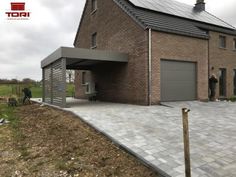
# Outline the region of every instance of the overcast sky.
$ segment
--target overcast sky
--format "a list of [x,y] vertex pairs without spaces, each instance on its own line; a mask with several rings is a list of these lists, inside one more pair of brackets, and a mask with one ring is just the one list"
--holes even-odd
[[[10,0],[1,0],[0,3],[0,72],[0,78],[9,78],[7,79],[15,78],[20,79],[29,77],[40,81],[41,77],[40,61],[60,46],[73,46],[74,39],[83,9],[86,0]],[[206,0],[206,10],[210,12],[236,27],[236,13],[235,9],[236,5],[236,0]],[[30,20],[19,20],[17,21],[7,20],[5,12],[10,10],[10,2],[26,2],[26,9],[31,12]],[[196,0],[177,0],[191,5],[195,4]]]

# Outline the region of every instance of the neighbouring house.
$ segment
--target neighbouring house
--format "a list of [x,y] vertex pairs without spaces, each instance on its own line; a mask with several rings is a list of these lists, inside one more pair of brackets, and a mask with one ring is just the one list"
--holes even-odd
[[64,69],[72,69],[76,70],[75,79],[75,96],[78,98],[87,98],[95,93],[98,100],[106,101],[147,105],[156,104],[167,101],[201,100],[205,101],[208,100],[209,91],[208,86],[208,79],[211,74],[216,74],[219,80],[217,87],[217,98],[228,98],[236,95],[236,29],[229,24],[209,13],[205,9],[205,4],[204,0],[197,0],[196,4],[192,6],[171,0],[87,0],[84,9],[83,13],[74,43],[74,48],[60,48],[48,57],[42,61],[43,74],[44,80],[44,101],[54,103],[65,103],[64,82]]

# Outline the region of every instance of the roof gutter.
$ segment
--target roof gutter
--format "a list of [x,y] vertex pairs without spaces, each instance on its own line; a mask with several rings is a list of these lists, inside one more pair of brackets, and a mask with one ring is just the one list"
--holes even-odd
[[152,99],[151,101],[152,96],[151,91],[152,93],[152,29],[150,28],[148,28],[148,105],[150,106],[152,103]]

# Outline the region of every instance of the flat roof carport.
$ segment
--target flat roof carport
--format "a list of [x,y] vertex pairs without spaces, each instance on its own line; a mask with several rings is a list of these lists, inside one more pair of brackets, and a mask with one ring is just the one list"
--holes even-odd
[[43,60],[41,62],[41,67],[43,71],[43,102],[63,107],[66,107],[66,69],[81,70],[85,70],[99,63],[109,62],[126,63],[128,62],[128,56],[127,54],[109,51],[95,50],[89,49],[75,48],[65,47],[61,47],[54,52]]

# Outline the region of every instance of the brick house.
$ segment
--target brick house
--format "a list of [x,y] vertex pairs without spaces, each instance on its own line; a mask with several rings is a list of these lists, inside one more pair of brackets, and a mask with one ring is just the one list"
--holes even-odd
[[83,71],[76,72],[76,97],[80,98],[85,97],[82,85],[82,77],[86,77],[85,80],[93,80],[98,86],[98,99],[108,101],[134,103],[137,104],[156,104],[162,101],[189,100],[208,100],[208,78],[211,73],[215,73],[219,78],[219,83],[217,89],[217,97],[230,97],[236,94],[236,32],[234,27],[221,20],[205,11],[205,5],[204,1],[198,0],[195,6],[190,6],[177,2],[169,0],[143,0],[131,0],[127,1],[123,0],[87,0],[77,34],[74,43],[74,47],[117,51],[129,54],[129,60],[127,64],[123,65],[116,65],[110,64],[93,66],[89,72]]
[[208,100],[208,78],[213,73],[217,75],[219,80],[217,87],[217,97],[222,98],[228,98],[236,95],[236,30],[234,27],[205,11],[205,5],[204,0],[197,0],[196,4],[191,6],[172,0],[87,0],[84,9],[76,37],[74,43],[74,48],[84,48],[93,51],[112,51],[128,54],[128,62],[124,63],[110,62],[94,63],[85,67],[74,67],[76,70],[76,91],[75,96],[78,98],[85,98],[89,96],[85,93],[88,88],[86,83],[93,83],[93,87],[97,92],[97,99],[104,101],[119,102],[146,105],[157,104],[163,101],[198,100]]

